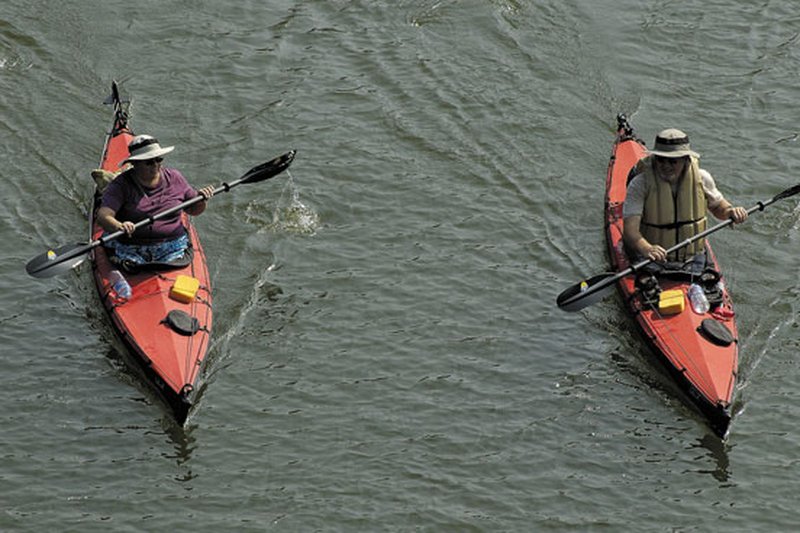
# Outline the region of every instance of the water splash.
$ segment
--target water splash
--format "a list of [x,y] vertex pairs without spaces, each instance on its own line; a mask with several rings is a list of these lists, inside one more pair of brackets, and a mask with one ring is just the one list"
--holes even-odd
[[291,173],[287,171],[288,179],[279,199],[275,210],[273,214],[273,219],[269,228],[275,231],[283,231],[293,233],[312,235],[314,234],[319,224],[319,215],[311,208],[307,206],[300,200],[298,188],[296,187]]
[[247,221],[260,227],[259,232],[266,231],[312,235],[316,232],[319,222],[319,215],[310,207],[304,204],[300,199],[299,191],[291,175],[287,170],[288,179],[270,214],[268,206],[259,201],[253,201],[247,207],[245,213]]

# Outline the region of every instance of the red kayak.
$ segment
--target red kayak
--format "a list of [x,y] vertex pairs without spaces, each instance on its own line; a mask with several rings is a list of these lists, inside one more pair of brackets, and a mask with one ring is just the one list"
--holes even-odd
[[[104,247],[97,246],[90,255],[94,280],[101,300],[110,317],[114,329],[157,392],[171,409],[178,423],[183,424],[195,399],[204,362],[208,348],[212,325],[212,306],[211,283],[201,242],[189,217],[183,213],[183,222],[188,231],[193,253],[191,259],[184,262],[184,266],[144,270],[133,273],[121,271],[132,289],[132,296],[126,300],[119,297],[111,287],[110,275],[117,267],[111,263]],[[113,174],[120,172],[119,164],[129,155],[128,145],[134,135],[128,123],[128,103],[121,100],[115,83],[109,102],[113,107],[114,113],[111,129],[107,135],[99,168]],[[104,233],[94,218],[102,195],[99,185],[95,192],[90,225],[90,240],[95,241]]]
[[[112,105],[114,112],[112,126],[106,137],[99,168],[91,172],[96,184],[90,219],[90,242],[63,245],[31,258],[25,266],[27,273],[36,278],[47,278],[68,273],[89,257],[97,291],[118,336],[128,348],[137,366],[170,408],[180,424],[184,423],[196,398],[211,333],[212,319],[211,285],[205,257],[198,235],[185,209],[206,200],[199,195],[134,223],[134,231],[169,217],[180,216],[190,241],[189,249],[176,262],[130,266],[125,270],[111,262],[104,245],[124,235],[122,229],[106,235],[95,220],[105,187],[122,170],[119,166],[129,155],[128,146],[134,135],[128,123],[128,103],[120,98],[117,83],[112,83],[112,96],[105,102]],[[279,175],[290,167],[297,151],[290,151],[253,167],[236,180],[224,182],[214,189],[211,196],[230,191],[239,185],[260,183]]]
[[[731,407],[738,366],[738,336],[733,305],[711,248],[706,239],[706,264],[702,271],[683,268],[645,273],[638,271],[619,280],[617,286],[627,309],[643,337],[678,385],[706,418],[716,434],[723,437],[727,434],[731,418]],[[609,164],[606,183],[605,222],[608,251],[612,268],[619,273],[632,266],[624,248],[622,210],[630,172],[636,163],[647,154],[646,148],[624,116],[620,114],[617,134]],[[700,287],[710,307],[707,311],[695,312],[688,295],[692,283]]]

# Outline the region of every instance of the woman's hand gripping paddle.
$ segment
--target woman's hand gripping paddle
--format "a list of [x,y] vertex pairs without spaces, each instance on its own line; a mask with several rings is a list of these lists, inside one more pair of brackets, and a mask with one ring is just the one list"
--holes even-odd
[[[83,262],[90,250],[123,236],[125,232],[121,230],[102,237],[90,243],[81,243],[61,246],[50,250],[31,259],[26,265],[26,270],[29,275],[39,278],[46,278],[66,273]],[[230,183],[223,183],[214,190],[214,194],[225,192],[241,184],[255,183],[267,180],[281,173],[290,166],[295,156],[296,151],[292,150],[274,159],[254,167],[248,171],[240,178]],[[204,196],[198,196],[136,223],[134,227],[139,228],[171,215],[204,200]]]

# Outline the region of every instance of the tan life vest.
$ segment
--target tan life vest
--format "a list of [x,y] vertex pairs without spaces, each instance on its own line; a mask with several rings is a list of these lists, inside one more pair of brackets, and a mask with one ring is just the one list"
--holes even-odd
[[[674,194],[670,182],[656,177],[654,169],[654,158],[648,155],[636,165],[644,172],[648,194],[645,199],[644,208],[640,229],[644,238],[652,244],[657,244],[667,249],[698,234],[707,228],[707,205],[697,158],[691,156],[689,165],[680,181]],[[668,255],[668,261],[682,261],[704,250],[704,239],[700,239]]]

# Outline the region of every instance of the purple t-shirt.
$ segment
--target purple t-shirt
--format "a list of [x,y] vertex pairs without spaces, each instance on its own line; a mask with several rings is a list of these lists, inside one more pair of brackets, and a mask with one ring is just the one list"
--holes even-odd
[[[128,172],[122,173],[109,184],[103,195],[101,207],[107,207],[115,212],[115,218],[120,221],[131,221],[135,223],[148,217],[175,206],[200,194],[192,187],[178,170],[171,168],[162,168],[159,183],[155,188],[146,188],[135,182]],[[157,241],[179,237],[186,232],[180,220],[180,212],[136,230],[131,241],[142,243]]]

